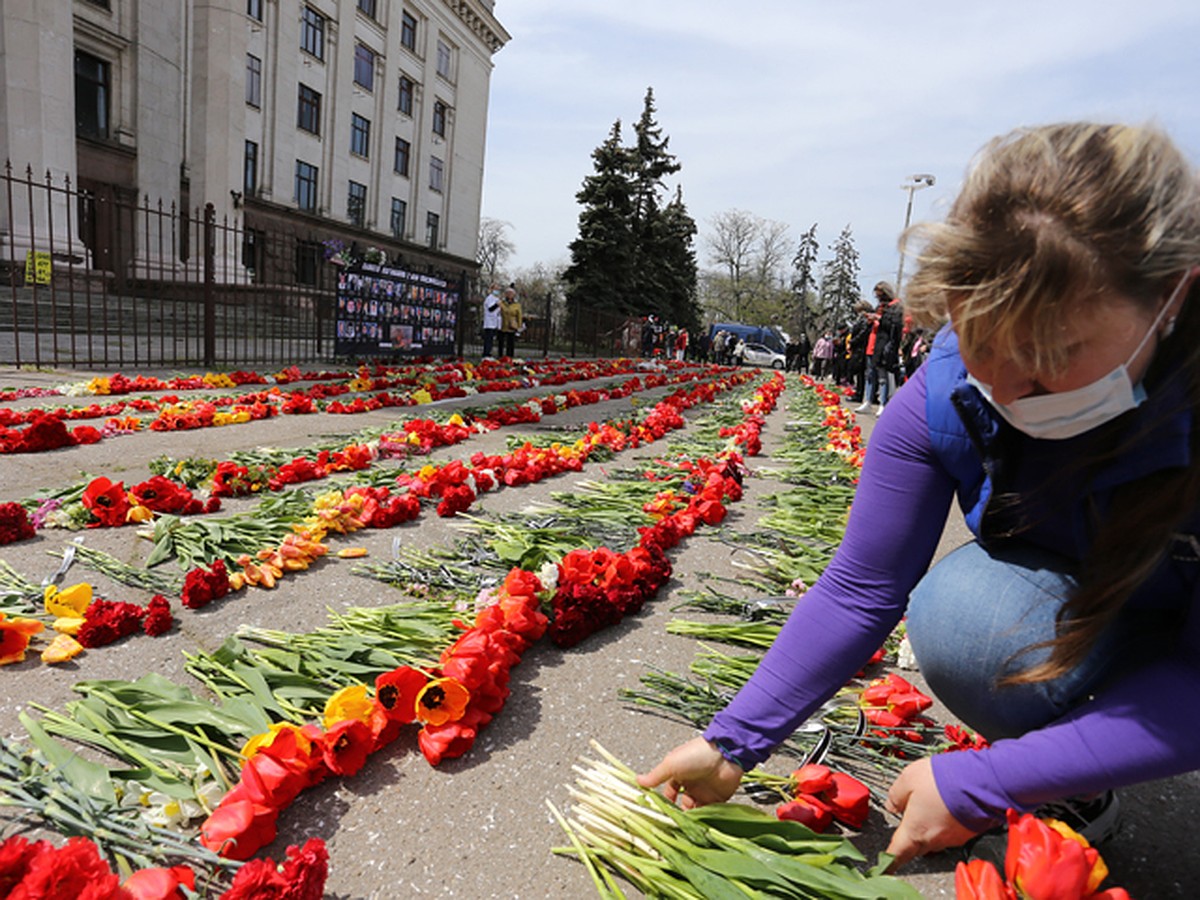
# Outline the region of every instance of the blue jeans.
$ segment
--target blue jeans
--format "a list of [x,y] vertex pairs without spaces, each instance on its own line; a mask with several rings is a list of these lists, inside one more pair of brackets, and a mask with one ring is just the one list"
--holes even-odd
[[928,686],[953,714],[990,740],[1017,736],[1058,719],[1086,695],[1123,659],[1123,646],[1134,638],[1119,620],[1103,633],[1079,667],[1049,682],[997,687],[998,677],[1020,671],[1049,658],[1049,649],[1026,650],[1031,645],[1054,637],[1056,615],[1074,584],[1067,559],[1023,543],[988,553],[977,542],[960,547],[931,568],[912,593],[908,609],[908,633],[911,647]]
[[891,383],[889,373],[881,367],[876,367],[874,356],[867,356],[866,361],[866,384],[863,396],[864,402],[874,404],[877,398],[880,405],[885,405],[889,399]]

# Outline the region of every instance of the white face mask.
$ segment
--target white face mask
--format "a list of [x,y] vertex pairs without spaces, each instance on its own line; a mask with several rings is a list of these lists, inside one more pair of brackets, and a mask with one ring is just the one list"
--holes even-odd
[[1185,276],[1179,283],[1128,360],[1101,378],[1077,389],[1019,398],[1007,404],[998,403],[993,399],[990,386],[968,374],[967,381],[977,389],[1002,418],[1029,436],[1040,439],[1059,440],[1074,437],[1098,427],[1135,408],[1145,400],[1146,393],[1141,383],[1133,385],[1128,373],[1128,366],[1139,354],[1188,280]]

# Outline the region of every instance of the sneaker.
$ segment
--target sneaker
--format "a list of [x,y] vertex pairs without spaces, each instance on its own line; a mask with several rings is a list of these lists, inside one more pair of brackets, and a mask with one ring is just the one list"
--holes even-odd
[[1118,834],[1121,826],[1120,807],[1119,801],[1114,791],[1108,790],[1096,795],[1084,797],[1070,797],[1063,800],[1045,804],[1036,810],[1038,818],[1051,818],[1061,821],[1083,837],[1093,846],[1104,843]]
[[863,402],[862,404],[854,409],[854,413],[867,413],[871,408],[871,404],[868,402]]
[[874,413],[877,417],[882,414],[884,408],[884,404],[882,404],[876,408]]

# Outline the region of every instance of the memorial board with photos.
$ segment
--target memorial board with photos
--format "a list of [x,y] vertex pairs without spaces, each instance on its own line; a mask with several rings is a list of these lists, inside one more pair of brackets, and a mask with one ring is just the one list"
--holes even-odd
[[457,285],[437,276],[412,272],[384,265],[363,263],[340,271],[338,277],[335,352],[340,356],[406,355],[415,356],[454,356],[459,297]]

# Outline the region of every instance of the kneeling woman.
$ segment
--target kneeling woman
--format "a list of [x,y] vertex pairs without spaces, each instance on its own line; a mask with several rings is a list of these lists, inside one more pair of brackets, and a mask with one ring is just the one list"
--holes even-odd
[[[1085,123],[1025,129],[994,140],[978,157],[944,223],[924,227],[918,270],[907,289],[907,310],[917,322],[941,327],[927,361],[895,396],[874,430],[843,544],[821,579],[800,602],[755,675],[699,738],[677,747],[640,780],[688,806],[728,799],[745,770],[760,762],[847,681],[907,613],[910,641],[927,684],[954,714],[993,742],[985,751],[945,754],[911,763],[890,787],[888,806],[902,818],[889,847],[900,865],[915,856],[955,845],[1002,821],[1006,807],[1026,812],[1056,801],[1096,797],[1115,787],[1200,769],[1200,626],[1195,597],[1200,578],[1200,296],[1200,187],[1189,163],[1165,135],[1151,129]],[[955,495],[976,540],[929,567]]]

